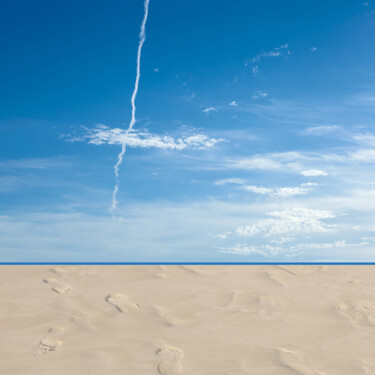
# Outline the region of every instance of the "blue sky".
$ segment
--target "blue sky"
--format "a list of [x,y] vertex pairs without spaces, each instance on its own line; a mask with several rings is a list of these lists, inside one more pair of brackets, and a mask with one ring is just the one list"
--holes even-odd
[[[0,45],[2,52],[0,63],[0,222],[0,261],[272,261],[375,261],[375,53],[372,45],[375,38],[375,4],[371,1],[244,1],[192,0],[188,1],[150,0],[145,43],[142,50],[140,83],[136,104],[136,123],[133,131],[126,135],[131,116],[131,99],[136,73],[136,56],[144,8],[142,1],[67,1],[60,3],[39,0],[35,2],[2,0],[0,4]],[[114,168],[122,142],[128,147],[120,169],[118,205],[114,215],[109,212],[115,182]]]

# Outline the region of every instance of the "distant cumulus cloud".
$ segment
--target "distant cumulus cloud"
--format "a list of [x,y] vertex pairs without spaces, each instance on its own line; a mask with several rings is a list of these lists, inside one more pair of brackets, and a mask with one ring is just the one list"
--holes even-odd
[[353,136],[353,139],[361,143],[367,144],[373,146],[375,146],[375,135],[371,134],[358,134]]
[[248,191],[258,194],[264,195],[268,195],[273,193],[273,189],[260,186],[248,185],[249,186],[244,186],[244,188],[247,192]]
[[308,127],[302,131],[302,134],[307,135],[313,135],[317,136],[326,134],[338,131],[342,129],[342,127],[337,125],[329,125],[327,126],[318,126]]
[[260,186],[248,185],[249,186],[244,186],[244,189],[251,192],[257,194],[275,196],[281,197],[285,197],[299,195],[303,195],[307,194],[310,190],[310,188],[305,186],[289,187],[285,187],[269,188]]
[[246,191],[251,192],[256,194],[273,196],[280,197],[286,197],[300,195],[304,195],[311,191],[311,187],[318,185],[313,183],[304,183],[299,186],[293,187],[267,187],[251,185],[246,185],[246,180],[239,178],[228,178],[224,179],[215,181],[215,185],[220,185],[233,184],[242,185],[242,188]]
[[214,110],[214,112],[217,111],[217,108],[213,107],[208,107],[203,110],[202,111],[202,112],[207,113],[213,112]]
[[335,217],[331,211],[302,208],[294,208],[281,211],[276,211],[268,213],[272,218],[262,220],[255,224],[242,226],[237,227],[235,231],[238,236],[245,237],[250,237],[261,234],[267,237],[274,235],[290,234],[305,233],[326,232],[331,230],[331,226],[323,222],[322,220],[334,218]]
[[262,52],[257,55],[250,60],[250,62],[254,63],[260,61],[261,58],[268,57],[277,57],[282,55],[282,50],[286,49],[289,47],[288,44],[284,44],[279,47],[277,47],[272,50]]
[[85,128],[86,132],[84,135],[68,139],[68,141],[87,141],[92,144],[98,145],[107,144],[121,145],[122,144],[134,148],[151,148],[168,149],[181,150],[190,148],[193,149],[202,149],[211,148],[224,139],[219,138],[210,138],[203,134],[199,134],[177,137],[156,135],[147,132],[133,131],[126,135],[126,130],[117,128],[111,128],[101,125],[93,129]]
[[226,178],[228,179],[223,179],[215,181],[215,185],[235,184],[244,184],[246,181],[244,179],[236,178]]
[[275,244],[280,245],[291,242],[296,241],[296,237],[287,237],[281,236],[280,238],[271,240],[270,242]]
[[268,93],[259,91],[258,92],[254,94],[251,98],[254,99],[264,98],[268,96]]
[[[239,243],[231,247],[220,247],[220,252],[223,253],[241,255],[251,255],[256,254],[264,256],[268,256],[268,252],[256,247],[247,245],[248,244],[239,244]],[[272,251],[272,255],[277,255],[278,251]]]
[[233,106],[238,106],[238,103],[235,101],[233,101],[228,105]]
[[325,176],[327,176],[327,173],[325,171],[321,170],[318,170],[314,169],[312,170],[305,170],[301,172],[302,175],[308,177]]
[[230,232],[227,232],[219,234],[218,233],[217,237],[223,240],[228,238],[228,236],[232,233]]
[[[347,243],[345,239],[329,243],[302,243],[292,246],[288,247],[284,247],[271,245],[265,245],[253,246],[251,245],[238,243],[233,246],[229,247],[221,247],[219,252],[240,255],[252,255],[256,254],[261,255],[265,257],[274,257],[280,255],[287,257],[293,257],[297,256],[299,252],[306,250],[312,250],[331,249],[340,248],[355,247],[364,246],[369,244],[368,242],[354,243]],[[284,242],[280,243],[283,244]]]
[[349,160],[356,161],[360,162],[371,163],[375,162],[375,149],[363,149],[355,152],[350,153],[348,156]]
[[242,158],[229,162],[227,167],[232,169],[255,170],[278,170],[283,168],[282,164],[269,158],[265,157],[255,157],[248,158]]
[[367,245],[369,244],[369,242],[353,243],[347,243],[346,240],[339,240],[341,241],[336,241],[332,243],[302,243],[295,245],[290,248],[293,250],[298,250],[319,249],[327,249],[338,248],[351,247],[355,247]]

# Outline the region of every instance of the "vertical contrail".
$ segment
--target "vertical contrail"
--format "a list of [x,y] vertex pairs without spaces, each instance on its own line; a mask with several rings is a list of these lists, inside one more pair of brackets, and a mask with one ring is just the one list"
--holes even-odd
[[[142,48],[146,38],[145,28],[148,15],[149,0],[144,0],[144,15],[140,30],[139,39],[139,43],[137,52],[136,77],[134,90],[132,95],[131,100],[132,111],[131,120],[125,134],[125,139],[134,126],[136,122],[135,114],[136,112],[135,100],[137,95],[140,77],[140,72],[141,54]],[[112,201],[110,209],[112,213],[116,210],[117,204],[117,194],[119,187],[119,168],[122,163],[124,155],[126,151],[126,146],[125,141],[122,144],[121,151],[118,156],[118,160],[114,167],[115,177],[116,184],[115,185],[112,196]]]

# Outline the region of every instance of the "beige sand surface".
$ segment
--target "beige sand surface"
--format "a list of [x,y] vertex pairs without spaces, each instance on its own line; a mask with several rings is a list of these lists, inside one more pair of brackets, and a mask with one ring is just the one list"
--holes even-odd
[[0,374],[55,375],[98,374],[123,375],[172,374],[207,375],[265,374],[296,375],[375,374],[375,266],[245,266],[0,266]]

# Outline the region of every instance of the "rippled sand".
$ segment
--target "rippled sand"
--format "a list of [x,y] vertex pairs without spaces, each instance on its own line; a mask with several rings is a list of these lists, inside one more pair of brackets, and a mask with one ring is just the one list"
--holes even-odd
[[40,375],[144,374],[273,375],[310,375],[375,374],[375,266],[243,266],[0,266],[0,374]]

